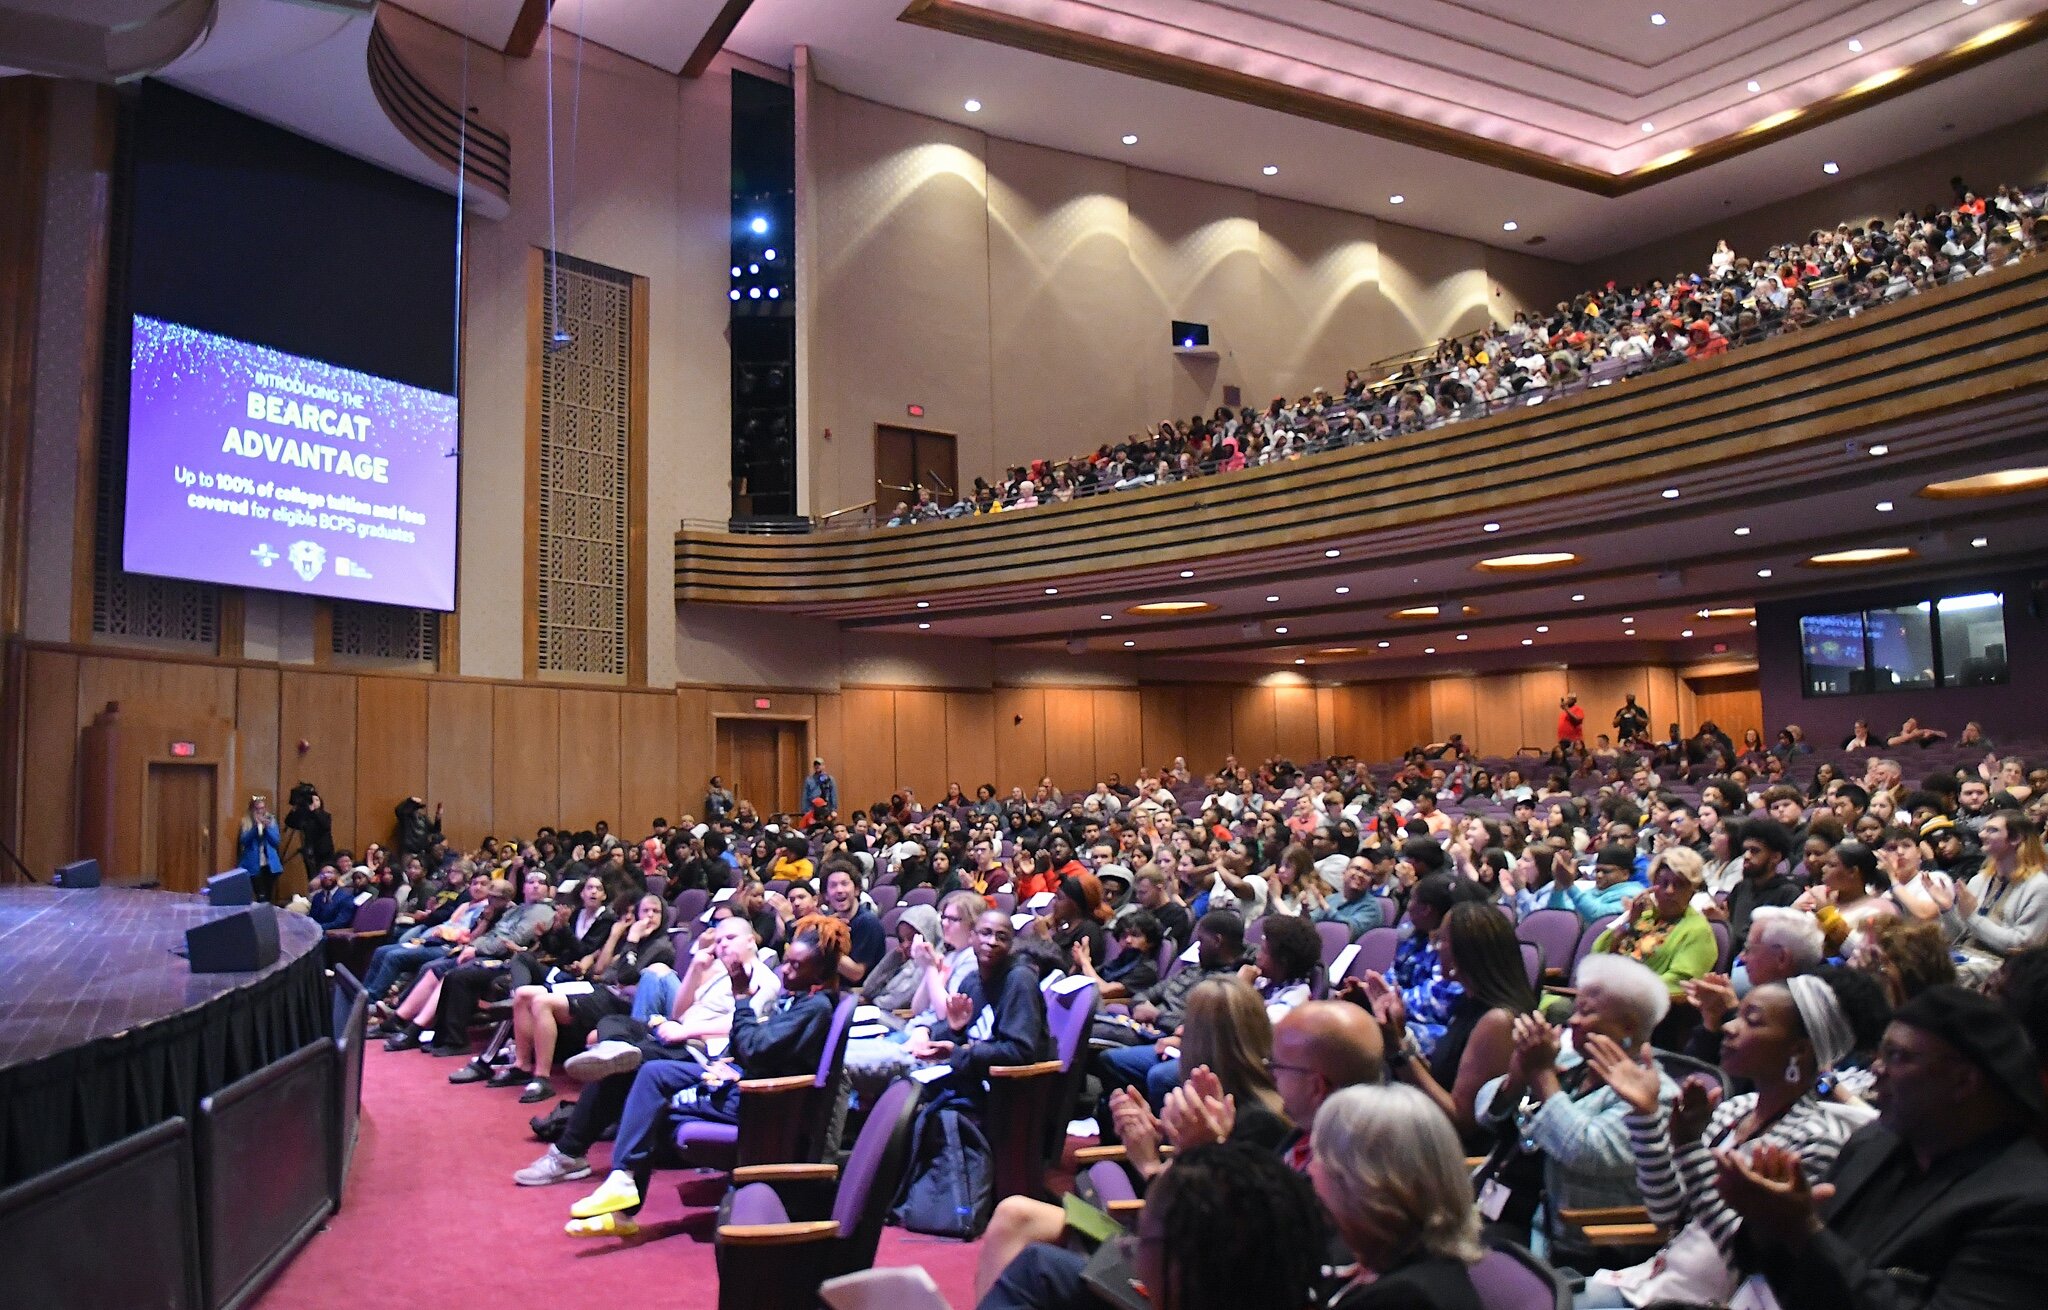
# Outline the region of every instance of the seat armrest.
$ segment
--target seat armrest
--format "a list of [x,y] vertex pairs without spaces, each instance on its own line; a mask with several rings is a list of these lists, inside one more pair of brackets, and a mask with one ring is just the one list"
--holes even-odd
[[1144,1207],[1144,1198],[1121,1198],[1107,1201],[1107,1209],[1112,1218],[1122,1222],[1137,1215]]
[[732,1170],[731,1185],[736,1188],[751,1183],[808,1182],[828,1182],[836,1180],[839,1174],[838,1165],[819,1163],[784,1163],[742,1166]]
[[814,1087],[817,1081],[813,1075],[794,1075],[777,1078],[745,1079],[737,1083],[741,1092],[751,1094],[779,1094],[797,1091]]
[[1641,1206],[1620,1206],[1616,1207],[1575,1209],[1565,1208],[1558,1210],[1558,1217],[1564,1222],[1580,1228],[1589,1225],[1640,1224],[1651,1222],[1646,1208]]
[[1590,1225],[1580,1229],[1589,1245],[1597,1248],[1614,1247],[1647,1247],[1660,1245],[1666,1239],[1663,1230],[1653,1223]]
[[991,1066],[988,1070],[988,1076],[992,1079],[1027,1079],[1060,1072],[1063,1066],[1059,1060],[1047,1060],[1023,1065],[1003,1065]]
[[364,941],[380,939],[390,936],[390,930],[378,930],[358,931],[350,930],[349,934],[352,940],[359,941]]
[[837,1236],[839,1225],[833,1220],[787,1222],[774,1224],[724,1225],[717,1229],[717,1242],[723,1245],[744,1246],[778,1246],[806,1244],[830,1239]]
[[1074,1153],[1075,1162],[1082,1167],[1098,1162],[1113,1161],[1121,1163],[1128,1160],[1127,1148],[1121,1145],[1102,1145],[1100,1146],[1078,1148]]

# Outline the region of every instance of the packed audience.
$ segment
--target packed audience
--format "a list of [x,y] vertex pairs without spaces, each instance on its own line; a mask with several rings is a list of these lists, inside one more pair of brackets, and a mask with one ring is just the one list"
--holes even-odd
[[1352,369],[1335,393],[1320,387],[1298,398],[1160,422],[1154,430],[1126,435],[1085,455],[1010,468],[994,483],[978,477],[969,493],[948,504],[922,486],[877,519],[892,527],[947,518],[1011,511],[1297,459],[1313,453],[1396,438],[1583,388],[1725,354],[1729,349],[1797,331],[2003,267],[2048,245],[2048,188],[1999,187],[1988,195],[1973,192],[1958,177],[1953,203],[1813,232],[1753,257],[1739,255],[1719,241],[1706,269],[1624,287],[1611,282],[1540,313],[1529,311],[1464,338],[1442,340],[1425,356],[1385,364],[1386,374],[1371,380]]
[[[928,807],[908,787],[863,808],[841,808],[836,780],[815,760],[800,814],[762,814],[714,777],[698,814],[623,840],[604,825],[454,850],[416,804],[390,851],[336,852],[300,908],[337,934],[375,897],[396,901],[396,931],[370,954],[365,980],[387,1048],[462,1058],[450,1082],[511,1089],[537,1107],[573,1080],[581,1094],[529,1122],[547,1147],[511,1181],[533,1187],[596,1179],[566,1210],[570,1236],[632,1238],[665,1144],[693,1123],[734,1124],[741,1080],[812,1073],[839,997],[854,990],[888,1020],[847,1044],[845,1131],[898,1079],[930,1080],[925,1096],[976,1116],[992,1069],[1048,1056],[1047,983],[1085,977],[1097,1000],[1075,1130],[1108,1145],[1144,1201],[1132,1242],[1109,1249],[1160,1306],[1480,1307],[1474,1270],[1501,1251],[1568,1278],[1577,1305],[2023,1305],[2048,1281],[2048,859],[2048,772],[1971,723],[1952,736],[1915,721],[1815,748],[1797,726],[1737,743],[1711,723],[1658,738],[1632,697],[1588,744],[1584,711],[1568,696],[1550,755],[1485,760],[1454,736],[1384,763],[1228,759],[1198,776],[1180,759],[1126,782],[949,790]],[[1086,1307],[1104,1243],[1065,1206],[1011,1195],[986,1216],[977,1289],[984,1307]],[[493,997],[510,1032],[491,1060],[475,1052]]]

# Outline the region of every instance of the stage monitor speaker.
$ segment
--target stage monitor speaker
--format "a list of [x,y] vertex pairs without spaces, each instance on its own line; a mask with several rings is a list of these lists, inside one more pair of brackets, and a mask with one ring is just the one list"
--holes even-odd
[[98,861],[92,857],[74,861],[58,867],[54,872],[52,882],[53,886],[71,889],[99,887],[101,882],[101,873]]
[[234,907],[251,905],[253,901],[253,884],[250,874],[238,868],[219,873],[208,879],[205,893],[209,903],[215,907]]
[[192,973],[247,972],[263,969],[275,962],[279,955],[279,938],[275,906],[260,904],[191,928],[186,933],[187,953]]

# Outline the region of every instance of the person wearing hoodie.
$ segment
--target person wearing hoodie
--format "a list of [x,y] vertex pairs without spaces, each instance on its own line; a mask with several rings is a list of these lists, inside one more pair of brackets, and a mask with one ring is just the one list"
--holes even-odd
[[899,917],[894,929],[894,940],[882,960],[865,978],[860,990],[861,1002],[886,1011],[907,1008],[923,976],[923,967],[914,957],[915,944],[921,939],[933,952],[941,950],[940,912],[932,905],[908,906]]

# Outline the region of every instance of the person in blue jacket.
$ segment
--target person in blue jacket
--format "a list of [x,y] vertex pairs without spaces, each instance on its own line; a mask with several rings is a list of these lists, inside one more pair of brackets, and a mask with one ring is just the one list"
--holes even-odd
[[317,887],[309,897],[309,917],[326,932],[349,928],[356,914],[357,903],[352,889],[341,884],[338,872],[331,864],[320,868],[317,880]]
[[272,902],[276,880],[282,868],[280,828],[270,813],[265,796],[251,796],[247,811],[240,824],[238,842],[238,867],[250,876],[255,899],[261,902]]

